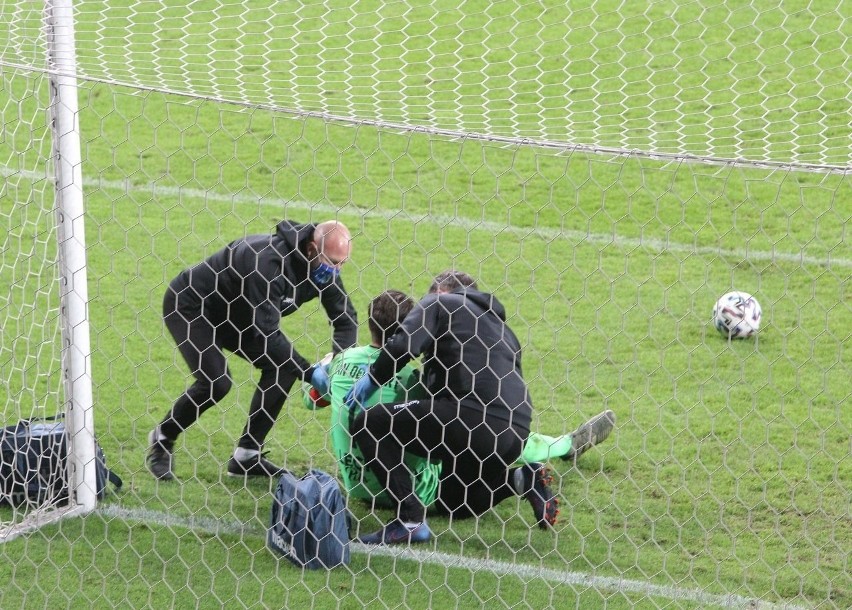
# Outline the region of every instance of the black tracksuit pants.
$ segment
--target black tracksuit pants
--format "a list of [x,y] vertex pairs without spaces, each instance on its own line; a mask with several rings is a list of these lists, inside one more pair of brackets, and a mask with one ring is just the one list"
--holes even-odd
[[443,461],[441,484],[436,505],[436,510],[461,518],[482,514],[503,500],[516,494],[508,479],[511,466],[520,455],[529,430],[513,430],[506,421],[487,418],[487,407],[474,403],[440,399],[427,399],[398,404],[379,404],[360,412],[352,422],[350,428],[354,441],[363,453],[366,464],[386,486],[392,501],[398,504],[398,516],[401,521],[417,522],[425,520],[425,508],[413,492],[412,475],[403,463],[403,453],[408,452]]
[[288,354],[269,354],[266,350],[266,341],[249,331],[239,332],[229,322],[214,323],[215,318],[197,307],[187,307],[173,289],[169,288],[164,296],[163,315],[165,324],[196,380],[177,400],[169,413],[160,424],[160,432],[170,439],[174,439],[200,417],[204,412],[224,398],[233,385],[224,350],[229,350],[251,363],[262,372],[251,402],[247,421],[237,446],[249,449],[260,449],[273,426],[297,377],[280,365],[289,358]]

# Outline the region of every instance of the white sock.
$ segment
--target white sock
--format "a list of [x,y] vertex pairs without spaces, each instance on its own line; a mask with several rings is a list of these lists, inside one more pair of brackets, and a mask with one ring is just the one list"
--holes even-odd
[[237,447],[234,452],[233,456],[235,460],[242,462],[258,456],[261,451],[254,449],[249,449],[241,447]]
[[160,427],[158,426],[154,429],[153,440],[156,442],[160,442],[168,439],[167,438],[160,430]]

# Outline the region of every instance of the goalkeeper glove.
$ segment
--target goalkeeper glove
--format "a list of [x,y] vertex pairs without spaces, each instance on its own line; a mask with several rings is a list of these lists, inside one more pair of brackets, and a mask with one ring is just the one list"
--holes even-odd
[[343,400],[347,408],[351,409],[356,408],[360,409],[378,388],[378,387],[372,379],[369,373],[367,373],[357,381],[350,389]]
[[328,393],[330,384],[327,365],[323,365],[321,362],[315,365],[310,381],[311,386],[316,389],[320,396],[324,396]]

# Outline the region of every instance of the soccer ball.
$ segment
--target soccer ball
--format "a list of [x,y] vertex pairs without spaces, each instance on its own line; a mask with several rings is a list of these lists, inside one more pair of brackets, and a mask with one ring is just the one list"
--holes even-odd
[[715,327],[724,337],[732,339],[743,339],[751,337],[758,331],[762,313],[761,307],[757,300],[750,294],[739,291],[733,291],[725,294],[714,304],[712,319]]

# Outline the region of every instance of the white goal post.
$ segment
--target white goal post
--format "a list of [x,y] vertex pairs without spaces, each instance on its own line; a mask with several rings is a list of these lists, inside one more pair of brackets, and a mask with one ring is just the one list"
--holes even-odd
[[5,542],[35,527],[40,527],[61,518],[85,514],[94,510],[97,502],[96,459],[88,305],[88,280],[86,259],[85,216],[77,92],[74,20],[71,0],[53,0],[45,5],[45,19],[50,97],[50,109],[56,204],[56,228],[59,307],[61,322],[61,358],[64,387],[63,398],[67,437],[67,457],[68,501],[66,506],[58,506],[48,497],[44,506],[28,514],[18,522],[14,521],[0,528],[0,542]]
[[69,494],[71,501],[80,511],[89,512],[94,509],[97,501],[96,460],[88,304],[88,279],[86,259],[85,214],[76,73],[76,58],[72,0],[55,0],[47,5],[49,64],[51,71],[51,108],[57,204],[57,236],[59,247],[63,349],[62,356],[69,444]]

